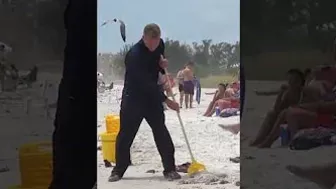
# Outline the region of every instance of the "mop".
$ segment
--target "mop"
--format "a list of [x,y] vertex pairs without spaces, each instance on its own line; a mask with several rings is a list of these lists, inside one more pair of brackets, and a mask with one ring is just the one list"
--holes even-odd
[[[179,112],[177,112],[177,116],[185,139],[191,159],[191,163],[189,167],[188,168],[187,172],[189,176],[191,176],[200,172],[206,171],[205,165],[202,164],[196,161],[192,152],[189,141],[187,137],[186,132],[184,128],[184,125],[181,116]],[[167,81],[169,85],[170,90],[172,90],[171,82],[170,81],[168,76],[168,72],[166,68],[165,70],[167,79]],[[172,98],[175,103],[176,101],[174,95],[172,95]]]

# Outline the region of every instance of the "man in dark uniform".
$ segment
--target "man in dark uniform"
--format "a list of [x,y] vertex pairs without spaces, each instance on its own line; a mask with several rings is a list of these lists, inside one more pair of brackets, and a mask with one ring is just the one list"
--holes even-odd
[[142,39],[130,49],[125,58],[125,66],[126,70],[122,98],[120,114],[120,129],[116,143],[116,164],[109,178],[110,183],[121,179],[129,165],[130,159],[130,148],[132,144],[143,118],[147,121],[153,132],[155,142],[162,160],[164,170],[163,174],[169,181],[182,178],[175,170],[174,147],[171,137],[165,125],[165,118],[163,104],[164,101],[169,108],[179,112],[179,104],[173,101],[168,99],[158,84],[158,78],[159,72],[165,74],[164,68],[167,68],[168,61],[163,57],[164,51],[164,45],[163,41],[160,37],[161,33],[159,26],[155,24],[148,24],[144,29]]
[[[59,90],[57,104],[57,109],[54,123],[53,142],[53,177],[49,189],[57,189],[92,188],[96,182],[97,160],[96,154],[97,150],[95,133],[97,120],[93,113],[96,113],[96,86],[96,72],[95,74],[97,56],[96,55],[96,37],[91,37],[96,35],[96,18],[95,1],[83,0],[68,0],[70,1],[60,0],[61,8],[68,2],[64,17],[66,33],[66,46],[64,52],[64,61],[62,79],[59,85]],[[80,128],[81,137],[86,139],[82,141],[74,139],[78,132]],[[81,154],[85,154],[85,158],[79,158]]]

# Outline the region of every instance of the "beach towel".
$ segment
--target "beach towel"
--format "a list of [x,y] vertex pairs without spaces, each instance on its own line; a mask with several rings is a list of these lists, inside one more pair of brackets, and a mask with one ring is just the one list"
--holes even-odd
[[304,129],[302,130],[297,133],[293,138],[289,146],[291,150],[307,150],[326,145],[335,145],[336,143],[336,130],[334,129],[319,127],[320,128]]
[[219,116],[222,117],[229,117],[238,115],[239,109],[240,108],[226,108],[228,109],[223,109],[220,114]]

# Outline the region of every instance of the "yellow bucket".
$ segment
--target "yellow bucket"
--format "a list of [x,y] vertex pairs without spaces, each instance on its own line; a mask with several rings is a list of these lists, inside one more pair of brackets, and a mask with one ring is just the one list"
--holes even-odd
[[116,159],[115,161],[116,140],[117,134],[115,133],[106,133],[108,132],[100,134],[102,145],[102,147],[103,159],[113,163],[115,163]]
[[48,188],[49,185],[52,179],[52,144],[49,142],[41,142],[43,143],[26,144],[19,148],[19,163],[21,175],[21,188],[34,188],[32,187]]
[[105,117],[106,125],[106,132],[109,133],[118,133],[120,129],[120,117],[116,115],[115,115],[110,114]]

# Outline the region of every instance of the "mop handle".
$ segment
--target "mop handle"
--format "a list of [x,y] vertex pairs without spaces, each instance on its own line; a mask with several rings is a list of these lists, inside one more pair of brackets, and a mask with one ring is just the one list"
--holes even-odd
[[[195,161],[190,145],[188,138],[186,134],[186,131],[185,131],[183,122],[181,116],[179,112],[177,112],[177,116],[182,130],[182,132],[184,136],[188,149],[192,161]],[[170,91],[172,91],[172,85],[170,81],[170,79],[168,75],[168,71],[169,70],[165,69],[166,77],[169,87]],[[174,95],[173,94],[171,95],[174,102],[176,102]]]

